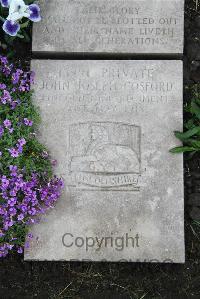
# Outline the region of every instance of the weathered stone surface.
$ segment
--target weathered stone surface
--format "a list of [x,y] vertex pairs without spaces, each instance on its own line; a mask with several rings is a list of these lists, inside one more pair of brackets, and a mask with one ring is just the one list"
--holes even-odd
[[124,260],[141,262],[155,260],[162,262],[169,259],[173,262],[184,262],[183,163],[182,155],[171,155],[168,150],[178,143],[172,131],[182,129],[182,61],[99,61],[93,60],[84,61],[34,60],[31,68],[36,71],[35,102],[40,108],[42,117],[41,140],[49,147],[52,157],[59,161],[55,172],[65,179],[65,190],[63,196],[47,217],[39,224],[34,226],[32,230],[35,237],[24,259],[55,260],[87,259],[97,261],[103,260],[112,261]]
[[172,53],[177,54],[183,52],[183,42],[184,0],[150,0],[146,1],[136,0],[114,0],[110,1],[100,0],[40,0],[43,18],[42,22],[33,26],[33,51],[40,52],[55,52],[72,53],[76,52],[93,53],[133,53],[137,54],[146,53]]

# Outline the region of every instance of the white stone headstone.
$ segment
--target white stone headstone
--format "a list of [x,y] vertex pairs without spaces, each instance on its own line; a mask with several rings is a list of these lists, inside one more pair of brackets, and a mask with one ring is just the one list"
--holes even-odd
[[121,53],[140,54],[144,53],[155,54],[179,54],[183,53],[184,11],[184,0],[92,0],[39,0],[42,16],[42,22],[33,25],[33,52],[79,53]]
[[59,161],[55,170],[56,174],[63,177],[65,184],[63,195],[54,209],[32,228],[34,238],[29,249],[25,254],[25,260],[73,260],[149,262],[149,261],[183,263],[184,259],[184,211],[183,188],[183,156],[169,153],[170,148],[179,145],[172,131],[182,129],[183,120],[182,113],[183,74],[181,61],[141,61],[137,60],[105,61],[90,60],[84,61],[34,60],[31,68],[36,72],[35,103],[40,107],[42,119],[41,131],[41,140],[50,150],[51,156]]

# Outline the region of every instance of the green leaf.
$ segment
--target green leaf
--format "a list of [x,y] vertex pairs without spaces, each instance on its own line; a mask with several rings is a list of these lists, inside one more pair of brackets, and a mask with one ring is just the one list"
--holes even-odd
[[177,131],[174,132],[175,137],[182,141],[186,140],[185,139],[183,135],[184,133]]
[[14,49],[13,51],[11,51],[7,54],[7,58],[11,58],[14,57],[15,53]]
[[188,120],[185,124],[185,128],[189,130],[190,129],[194,128],[195,124],[194,126],[194,121],[195,120],[192,119]]
[[199,135],[200,133],[200,127],[198,126],[196,127],[195,127],[191,129],[190,129],[187,131],[182,133],[177,131],[174,132],[175,136],[182,141],[184,141],[191,137],[195,135]]
[[5,22],[6,19],[0,16],[0,21]]
[[171,149],[170,152],[171,153],[175,154],[177,153],[192,152],[197,150],[193,147],[183,146],[179,146],[181,147],[176,147]]
[[195,114],[200,121],[200,107],[193,101],[191,104],[191,112]]
[[17,34],[17,38],[18,36],[19,38],[24,39],[24,36],[20,34]]
[[20,24],[21,29],[25,28],[29,25],[30,21],[29,20],[25,22],[26,23]]
[[27,4],[31,4],[35,1],[31,0],[25,0],[25,3]]
[[25,30],[22,30],[24,37],[25,42],[27,42],[27,43],[31,41],[30,37]]
[[16,36],[12,37],[8,35],[5,35],[5,40],[8,45],[12,45],[14,41],[16,38]]
[[188,143],[190,143],[192,147],[194,147],[198,150],[200,150],[200,141],[193,139],[190,140],[189,138]]

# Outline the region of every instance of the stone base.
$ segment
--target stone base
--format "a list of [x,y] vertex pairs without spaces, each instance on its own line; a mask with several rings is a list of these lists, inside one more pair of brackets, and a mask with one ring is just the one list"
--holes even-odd
[[65,182],[65,191],[54,209],[42,219],[41,223],[32,227],[34,238],[29,249],[25,254],[25,260],[81,260],[102,261],[163,262],[184,263],[184,211],[183,188],[183,155],[172,155],[168,150],[179,144],[172,131],[182,130],[183,120],[182,112],[183,102],[182,61],[98,61],[92,60],[84,61],[34,60],[31,68],[36,72],[35,103],[40,107],[42,119],[41,131],[41,139],[50,150],[52,157],[58,160],[58,165],[55,170],[56,174],[63,177]]

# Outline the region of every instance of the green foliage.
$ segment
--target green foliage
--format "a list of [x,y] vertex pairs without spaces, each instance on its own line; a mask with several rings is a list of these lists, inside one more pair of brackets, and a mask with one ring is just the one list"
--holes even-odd
[[180,132],[176,131],[174,132],[176,137],[183,143],[183,146],[176,147],[170,150],[171,153],[181,153],[190,152],[192,155],[200,151],[200,93],[197,91],[193,91],[193,97],[191,101],[187,106],[185,110],[188,114],[189,118],[190,119],[186,121],[184,125],[184,132]]
[[[49,160],[45,158],[42,154],[46,152],[46,148],[35,138],[35,129],[39,123],[40,119],[39,114],[37,110],[34,106],[31,99],[32,97],[32,92],[21,94],[20,99],[21,104],[12,110],[6,105],[0,105],[0,124],[3,120],[8,119],[12,122],[13,132],[11,135],[7,129],[0,140],[0,148],[5,150],[0,160],[0,172],[4,170],[8,169],[8,165],[15,165],[21,169],[25,168],[28,175],[33,172],[42,173],[46,172],[49,177],[52,174],[51,169],[51,164]],[[21,138],[25,138],[27,143],[24,149],[23,154],[16,158],[11,157],[11,156],[7,149],[11,148],[16,146],[17,140]],[[22,125],[24,117],[32,120],[34,125],[30,127]]]
[[51,160],[46,148],[37,140],[37,128],[40,121],[40,117],[38,111],[32,102],[32,97],[33,93],[30,89],[34,75],[33,73],[24,71],[20,68],[8,63],[7,58],[0,56],[0,258],[7,256],[8,252],[15,250],[22,254],[27,239],[32,238],[29,233],[26,239],[29,226],[37,221],[48,209],[52,208],[54,204],[60,196],[63,185],[63,181],[53,175],[52,166],[56,162]]

